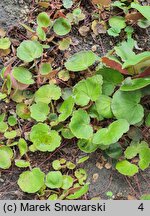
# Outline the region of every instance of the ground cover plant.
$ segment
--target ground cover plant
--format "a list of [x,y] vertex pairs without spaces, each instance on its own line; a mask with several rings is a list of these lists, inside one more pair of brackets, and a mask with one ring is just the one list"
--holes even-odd
[[[134,27],[145,29],[150,25],[149,6],[140,4],[140,1],[132,1],[128,0],[116,1],[90,0],[94,12],[90,22],[86,22],[87,16],[81,1],[76,0],[72,1],[65,0],[61,1],[36,1],[37,10],[30,18],[30,22],[20,23],[24,36],[15,40],[0,28],[0,55],[5,63],[1,71],[2,87],[1,85],[0,99],[3,106],[0,116],[0,169],[5,170],[9,169],[12,165],[17,167],[21,172],[17,181],[20,190],[27,193],[37,194],[38,199],[47,199],[51,200],[64,199],[86,199],[90,184],[87,179],[88,173],[82,168],[83,163],[88,163],[90,153],[99,151],[107,158],[111,158],[113,168],[123,175],[130,177],[134,176],[139,172],[148,169],[150,164],[150,149],[148,140],[139,133],[140,128],[150,128],[150,110],[147,103],[150,92],[150,51],[141,50],[134,36]],[[122,39],[109,52],[102,56],[93,48],[93,50],[83,49],[73,53],[71,47],[77,46],[72,37],[72,33],[76,28],[82,38],[91,30],[95,36],[102,33],[110,35],[114,40],[118,37]],[[42,170],[40,166],[31,163],[30,154],[35,155],[39,151],[43,155],[57,156],[54,160],[50,162],[51,170]],[[73,161],[63,155],[56,155],[66,144],[77,146],[77,150],[85,154]],[[141,199],[149,199],[149,194],[142,194]],[[108,197],[113,197],[112,193],[108,191]]]

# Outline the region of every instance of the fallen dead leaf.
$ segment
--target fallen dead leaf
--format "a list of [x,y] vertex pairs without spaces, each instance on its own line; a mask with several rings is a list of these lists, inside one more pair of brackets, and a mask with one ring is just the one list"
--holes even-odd
[[88,33],[90,29],[90,28],[86,26],[83,26],[79,28],[79,32],[81,36],[86,36]]
[[109,5],[111,4],[111,0],[93,0],[91,1],[95,4],[100,4],[104,6]]
[[96,182],[99,177],[99,174],[98,173],[94,173],[93,176],[93,182]]

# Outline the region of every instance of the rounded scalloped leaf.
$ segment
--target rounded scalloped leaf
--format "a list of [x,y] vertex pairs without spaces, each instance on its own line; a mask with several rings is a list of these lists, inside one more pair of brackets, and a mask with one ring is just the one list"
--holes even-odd
[[65,190],[66,190],[72,187],[73,183],[73,178],[72,177],[67,175],[63,175],[63,180],[61,188]]
[[114,29],[120,29],[120,30],[126,27],[125,18],[121,16],[114,16],[110,18],[109,21],[109,25]]
[[52,101],[50,100],[57,100],[59,99],[61,95],[61,91],[60,87],[59,87],[54,84],[47,84],[43,86],[38,89],[35,94],[35,100],[37,103],[40,102],[48,104]]
[[0,49],[5,50],[9,49],[11,44],[10,39],[6,37],[4,38],[0,38]]
[[70,23],[67,19],[63,18],[59,18],[54,22],[53,29],[54,31],[57,35],[62,36],[67,34],[71,31],[71,27]]
[[33,104],[30,108],[31,113],[31,117],[37,121],[42,121],[42,122],[46,120],[47,119],[47,115],[49,114],[50,109],[48,105],[44,103],[38,102],[40,103]]
[[141,94],[140,91],[130,92],[123,92],[118,90],[113,96],[112,101],[112,106],[111,104],[112,111],[114,115],[117,119],[126,119],[129,123],[129,124],[133,125],[141,121],[144,115],[144,111],[143,107],[139,104],[141,98]]
[[84,106],[88,104],[90,100],[92,101],[96,101],[98,99],[102,92],[102,82],[103,84],[102,76],[100,75],[96,75],[91,77],[86,79],[87,80],[82,80],[75,85],[73,90],[74,98],[76,104],[82,106]]
[[96,111],[97,109],[98,114],[104,117],[105,118],[112,118],[113,116],[113,114],[111,108],[111,101],[112,99],[106,95],[100,95],[98,99],[95,103]]
[[99,145],[110,145],[115,143],[121,138],[123,134],[127,132],[129,129],[129,124],[125,119],[122,119],[118,120],[110,124],[108,128],[104,128],[100,129],[94,134],[93,139],[93,143]]
[[51,24],[50,18],[46,12],[41,12],[37,17],[37,24],[41,27],[46,27],[46,28],[50,26]]
[[92,137],[93,133],[93,129],[91,125],[90,124],[90,118],[87,113],[86,111],[80,109],[78,110],[74,112],[73,111],[73,116],[72,116],[70,124],[69,123],[69,128],[70,128],[72,133],[78,138],[85,139],[90,139],[88,138]]
[[35,59],[41,57],[43,52],[43,47],[38,41],[34,41],[26,40],[24,41],[23,41],[17,49],[17,57],[23,61],[27,62],[31,62]]
[[13,156],[13,152],[11,148],[7,146],[0,146],[0,168],[3,169],[8,169],[11,165],[11,160]]
[[82,71],[88,69],[88,67],[89,67],[94,64],[97,59],[98,61],[98,57],[91,51],[81,51],[77,53],[70,57],[65,64],[65,66],[67,70],[77,72]]
[[17,120],[15,116],[12,115],[8,117],[8,124],[11,126],[15,126],[17,124]]
[[18,182],[18,184],[22,191],[29,193],[35,193],[41,189],[44,184],[44,179],[45,175],[39,168],[35,168],[31,171],[26,171],[21,174],[20,174],[17,184]]
[[135,165],[131,163],[126,160],[122,160],[124,161],[120,161],[116,164],[116,168],[118,171],[120,173],[127,176],[134,176],[137,172],[138,174],[138,167]]
[[47,151],[51,152],[55,150],[56,148],[60,146],[61,142],[61,138],[58,133],[57,131],[51,130],[50,131],[50,127],[47,124],[39,123],[38,124],[33,126],[30,133],[30,139],[33,143],[36,148],[37,149],[43,152]]
[[46,175],[46,179],[45,183],[47,187],[53,189],[57,188],[61,188],[63,181],[63,177],[60,171],[52,171],[50,172]]
[[134,91],[142,88],[148,86],[146,85],[150,85],[150,78],[148,77],[146,78],[140,78],[134,79],[128,78],[123,82],[121,87],[120,88],[121,91]]
[[47,63],[42,63],[40,66],[40,73],[41,75],[45,75],[49,74],[52,70],[52,68],[51,64]]
[[32,73],[29,72],[26,68],[22,67],[14,67],[12,73],[14,78],[21,83],[29,85],[34,83],[34,80],[32,78]]

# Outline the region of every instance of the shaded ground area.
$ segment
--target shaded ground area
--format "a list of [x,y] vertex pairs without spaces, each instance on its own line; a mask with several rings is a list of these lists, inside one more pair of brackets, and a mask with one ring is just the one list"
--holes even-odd
[[[84,163],[84,167],[87,171],[89,176],[87,180],[91,183],[90,186],[90,191],[85,199],[90,199],[94,197],[98,197],[100,199],[109,199],[106,195],[106,191],[112,191],[114,199],[139,199],[140,196],[145,193],[150,193],[150,169],[144,172],[139,173],[138,175],[133,178],[127,178],[116,172],[111,164],[111,161],[105,161],[102,157],[99,151],[95,153],[90,155],[90,159]],[[95,49],[95,53],[96,52],[101,55],[105,55],[115,44],[119,42],[119,38],[115,39],[105,34],[101,34],[96,37],[89,32],[86,37],[80,36],[76,28],[73,29],[72,36],[77,44],[73,49],[69,50],[71,54],[79,51],[85,49]],[[13,165],[10,170],[3,170],[0,175],[0,200],[9,199],[38,199],[37,195],[31,195],[25,194],[20,191],[16,183],[19,175],[22,172],[21,168],[20,170]],[[28,3],[32,1],[3,0],[0,4],[0,27],[7,29],[8,26],[15,24],[18,19],[24,19],[25,14],[28,13]],[[67,145],[65,148],[58,150],[54,156],[48,154],[36,153],[29,155],[30,157],[32,166],[38,166],[45,172],[49,171],[51,167],[51,162],[55,159],[60,158],[63,154],[73,162],[75,162],[76,157],[80,156],[82,154],[76,147],[76,145],[70,146]],[[139,42],[138,46],[144,50],[149,50],[150,43],[149,34],[148,30],[137,29],[135,33],[136,38]],[[58,56],[58,60],[62,57]]]

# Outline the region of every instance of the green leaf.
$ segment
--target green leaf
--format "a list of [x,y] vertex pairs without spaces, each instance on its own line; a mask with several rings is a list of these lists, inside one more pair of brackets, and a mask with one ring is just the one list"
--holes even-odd
[[68,20],[64,18],[59,18],[54,22],[53,29],[54,31],[57,35],[62,36],[68,34],[71,30],[71,26]]
[[111,101],[112,99],[106,95],[100,95],[98,99],[95,103],[96,109],[99,115],[103,116],[105,118],[112,118],[113,116],[111,109]]
[[46,41],[46,34],[44,30],[39,26],[36,28],[37,37],[38,35],[39,40],[44,41]]
[[140,28],[144,28],[145,29],[149,27],[150,25],[150,20],[148,20],[144,18],[143,19],[139,19],[137,23]]
[[13,152],[11,148],[7,146],[0,146],[0,168],[3,169],[8,169],[11,165],[11,160],[13,156]]
[[11,126],[15,126],[17,123],[16,117],[14,116],[9,116],[8,119],[8,124]]
[[137,3],[132,2],[131,4],[131,8],[133,8],[137,10],[148,20],[150,20],[150,11],[149,13],[150,9],[150,6],[143,6]]
[[0,122],[0,132],[3,133],[8,129],[8,127],[7,123],[3,122]]
[[52,24],[50,20],[50,18],[46,12],[41,12],[37,17],[37,24],[41,27],[46,27],[46,28],[50,26]]
[[121,31],[122,30],[118,28],[114,28],[112,27],[108,29],[107,32],[110,36],[116,37],[120,35],[119,34]]
[[143,141],[144,142],[138,143],[134,143],[134,142],[129,146],[127,148],[124,153],[126,158],[128,159],[132,159],[133,158],[139,153],[141,153],[139,152],[143,149],[148,149],[148,144],[147,143]]
[[9,38],[5,37],[6,38],[0,38],[0,49],[5,50],[10,48],[11,43]]
[[81,139],[82,140],[78,140],[77,144],[80,150],[86,153],[90,153],[95,152],[95,150],[99,147],[97,145],[93,144],[92,140],[91,139],[87,140]]
[[61,165],[60,160],[55,160],[52,162],[52,166],[54,170],[60,170],[61,169]]
[[58,200],[58,195],[57,194],[53,194],[49,196],[48,200]]
[[24,119],[28,119],[30,116],[30,112],[26,104],[22,103],[18,103],[20,104],[17,104],[16,109],[16,113],[20,118]]
[[140,91],[130,92],[123,92],[118,90],[118,92],[117,90],[113,96],[111,108],[114,115],[117,119],[126,119],[129,123],[129,124],[133,125],[141,121],[144,115],[144,111],[142,106],[139,103],[141,98],[141,94]]
[[63,0],[63,6],[67,9],[71,8],[73,4],[73,1],[71,0]]
[[43,187],[44,183],[44,179],[45,175],[39,168],[35,168],[31,171],[26,171],[21,174],[20,174],[17,184],[18,182],[18,184],[22,191],[29,193],[35,193],[40,190]]
[[13,70],[12,75],[13,73],[14,78],[21,83],[29,85],[34,83],[34,80],[32,79],[32,75],[26,68],[22,67],[14,67]]
[[142,148],[139,154],[139,156],[140,160],[138,164],[140,168],[140,169],[144,170],[149,167],[150,163],[150,148]]
[[70,57],[65,64],[65,66],[67,70],[76,72],[85,70],[92,65],[93,65],[98,58],[92,51],[81,51],[77,53]]
[[146,126],[149,127],[150,127],[150,113],[149,113],[146,118],[145,123]]
[[110,145],[108,149],[105,150],[105,153],[110,157],[114,159],[118,159],[122,154],[122,149],[119,143],[115,143],[111,145]]
[[52,70],[52,68],[51,64],[47,63],[42,63],[40,66],[40,73],[41,75],[45,75],[49,74]]
[[78,199],[88,192],[89,188],[89,184],[86,184],[83,186],[73,194],[70,195],[66,197],[67,199],[72,200]]
[[33,126],[30,133],[30,139],[33,143],[35,147],[39,150],[44,152],[47,151],[51,152],[55,150],[56,148],[60,146],[61,142],[61,138],[58,133],[57,131],[51,130],[50,131],[50,127],[47,124],[39,123],[38,124]]
[[71,43],[72,42],[70,37],[66,37],[68,38],[64,38],[60,41],[59,42],[59,49],[63,51],[68,49]]
[[48,105],[48,104],[43,103],[39,102],[35,104],[34,104],[30,107],[31,117],[37,121],[42,121],[42,122],[46,120],[47,119],[47,115],[49,114],[50,109]]
[[79,164],[83,163],[89,159],[89,156],[87,156],[80,158],[77,162],[77,164]]
[[83,185],[85,180],[87,179],[87,174],[85,170],[85,169],[80,168],[76,170],[75,173],[75,177],[77,178],[80,185]]
[[57,86],[54,84],[47,84],[43,86],[38,89],[35,94],[35,99],[36,103],[40,102],[48,104],[52,101],[50,100],[58,100],[60,98],[61,94],[61,89]]
[[65,190],[66,190],[72,187],[73,183],[73,178],[72,177],[67,175],[63,175],[63,180],[61,188]]
[[[136,69],[136,66],[138,69],[138,64],[142,63],[142,65],[145,60],[146,64],[147,67],[147,63],[149,67],[150,53],[149,51],[146,51],[136,55],[134,54],[135,55],[131,55],[128,50],[125,50],[125,52],[128,52],[127,58],[122,66],[123,69],[128,68],[130,69],[131,67],[131,70],[133,65]],[[134,68],[135,72],[136,72],[136,71]],[[143,68],[143,65],[142,66]]]
[[141,200],[150,200],[150,194],[145,194],[141,196],[140,199]]
[[129,130],[129,126],[128,122],[124,119],[119,119],[121,120],[118,120],[110,124],[108,128],[104,128],[100,129],[94,134],[93,139],[93,143],[99,145],[110,145],[117,142],[122,136],[125,133]]
[[30,166],[30,162],[29,161],[21,160],[15,160],[15,165],[20,168],[25,168]]
[[66,163],[66,167],[71,170],[75,169],[76,165],[73,163],[69,161]]
[[58,121],[61,122],[66,120],[72,113],[74,105],[74,99],[70,96],[69,98],[64,101],[59,109],[60,114],[61,113],[58,118]]
[[34,41],[27,40],[23,41],[17,49],[17,57],[22,60],[26,62],[31,62],[35,59],[41,57],[43,53],[43,48],[41,44],[37,41]]
[[112,28],[120,30],[126,27],[125,18],[121,16],[114,16],[109,19],[109,24]]
[[124,80],[121,87],[120,86],[120,90],[125,91],[132,91],[140,89],[148,85],[150,85],[150,79],[149,77],[143,78],[131,79],[129,76],[128,78]]
[[18,146],[21,158],[24,154],[26,154],[28,150],[28,147],[26,141],[22,138],[20,138],[18,144]]
[[134,176],[137,172],[138,174],[138,167],[135,165],[131,163],[126,160],[122,160],[124,161],[120,161],[116,164],[116,168],[118,171],[119,172],[124,175],[129,176]]
[[46,176],[46,180],[45,182],[46,186],[52,189],[59,188],[62,186],[63,182],[63,177],[60,171],[53,171],[49,172]]
[[97,75],[98,74],[102,75],[103,79],[103,83],[102,90],[103,94],[107,95],[111,95],[113,92],[116,86],[122,82],[124,78],[122,74],[115,70],[107,68],[103,68],[105,69],[101,69],[97,71]]
[[73,112],[73,117],[72,115],[71,121],[69,125],[69,129],[70,128],[72,133],[78,138],[85,139],[89,139],[93,134],[93,129],[91,125],[90,124],[90,119],[86,111],[80,109],[78,110]]
[[90,100],[92,101],[96,101],[98,99],[102,92],[102,85],[103,81],[102,80],[102,76],[100,75],[96,75],[91,77],[86,79],[87,80],[82,80],[75,85],[73,90],[74,98],[76,104],[82,106],[84,106],[88,104]]
[[69,128],[64,128],[61,130],[62,136],[66,139],[72,139],[74,136]]
[[17,136],[17,132],[14,130],[10,131],[6,131],[4,134],[4,136],[8,139],[12,139],[16,137]]

